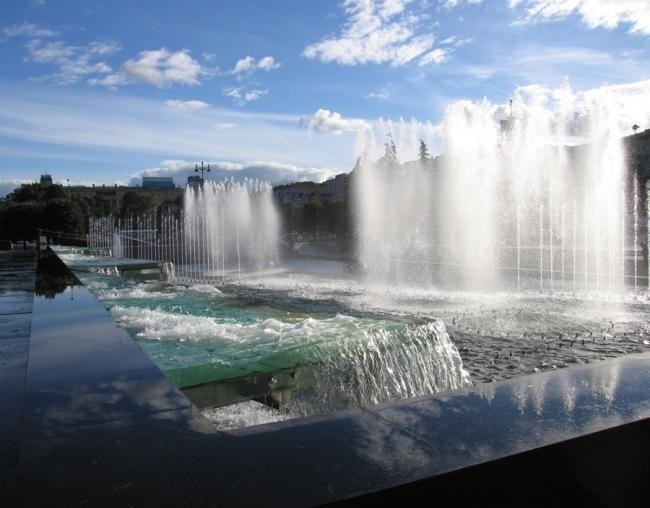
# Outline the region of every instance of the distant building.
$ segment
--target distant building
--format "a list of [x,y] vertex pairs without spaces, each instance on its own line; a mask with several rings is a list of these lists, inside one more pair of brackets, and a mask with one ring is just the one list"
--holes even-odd
[[332,179],[326,181],[325,184],[328,192],[331,196],[331,201],[341,201],[346,199],[346,195],[348,179],[348,175],[346,173],[342,173],[337,175]]
[[287,184],[279,185],[273,188],[274,197],[276,201],[281,204],[288,203],[295,203],[300,206],[303,206],[313,198],[317,197],[322,201],[336,201],[345,199],[348,175],[346,174],[339,174],[334,178],[322,183],[308,182],[298,182]]
[[45,186],[49,186],[53,184],[52,176],[49,174],[42,174],[40,177],[40,185]]
[[197,188],[201,187],[202,181],[202,180],[201,176],[197,175],[189,175],[187,179],[187,186],[193,188],[197,189]]
[[149,189],[162,189],[173,188],[175,187],[174,182],[172,177],[142,177],[142,188]]
[[297,182],[278,186],[273,189],[274,197],[278,203],[288,203],[292,202],[297,204],[303,206],[313,198],[317,197],[324,201],[329,201],[331,197],[325,185],[321,183],[307,182]]

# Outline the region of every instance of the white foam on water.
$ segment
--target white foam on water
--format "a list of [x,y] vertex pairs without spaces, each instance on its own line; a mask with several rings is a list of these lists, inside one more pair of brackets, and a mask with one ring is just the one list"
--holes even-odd
[[103,289],[98,292],[98,299],[103,300],[141,299],[145,300],[158,299],[172,299],[177,296],[175,293],[162,291],[151,291],[146,285],[142,285],[132,288],[119,288]]
[[184,288],[185,291],[189,293],[209,294],[218,295],[224,294],[217,288],[213,285],[207,284],[195,284]]
[[294,416],[284,413],[258,402],[252,401],[248,401],[219,408],[207,408],[202,410],[203,415],[209,420],[216,424],[218,429],[223,430],[259,425],[289,419]]
[[226,341],[242,341],[244,337],[241,331],[244,327],[237,323],[219,323],[215,318],[209,317],[178,314],[143,308],[115,305],[110,311],[114,318],[122,325],[129,328],[137,328],[142,330],[136,335],[142,338],[158,340],[198,341],[203,340]]
[[[362,320],[340,315],[322,320],[317,320],[310,317],[296,322],[286,322],[270,318],[250,324],[242,324],[229,319],[220,319],[216,317],[189,315],[129,306],[115,305],[110,312],[122,326],[141,329],[137,336],[144,338],[158,340],[200,341],[204,340],[223,341],[253,341],[287,343],[300,343],[311,338],[320,339],[347,335],[356,328],[355,324]],[[369,322],[364,326],[372,326]]]

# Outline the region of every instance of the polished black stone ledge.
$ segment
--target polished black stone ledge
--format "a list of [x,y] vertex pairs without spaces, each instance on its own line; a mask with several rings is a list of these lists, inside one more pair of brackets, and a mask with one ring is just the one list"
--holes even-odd
[[[151,505],[304,506],[333,503],[376,505],[383,501],[417,503],[427,504],[468,502],[525,505],[638,505],[648,494],[650,435],[650,353],[480,386],[473,389],[226,432],[217,431],[166,378],[83,286],[62,269],[54,283],[39,276],[41,294],[34,297],[17,460],[15,488],[9,498],[17,505],[147,506]],[[59,258],[49,258],[51,271]]]
[[27,365],[37,253],[33,250],[0,251],[0,499],[4,499],[14,494],[16,480],[24,389]]

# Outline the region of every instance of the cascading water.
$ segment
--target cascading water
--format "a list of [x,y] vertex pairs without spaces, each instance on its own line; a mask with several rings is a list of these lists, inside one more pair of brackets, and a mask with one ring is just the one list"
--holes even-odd
[[576,289],[618,291],[637,280],[633,271],[626,268],[627,249],[632,246],[633,199],[621,138],[628,126],[617,102],[606,92],[575,96],[565,89],[554,103],[522,89],[515,94],[511,110],[488,102],[474,103],[463,101],[450,105],[442,125],[442,155],[436,159],[426,158],[403,164],[398,163],[387,142],[386,155],[374,163],[362,158],[355,173],[359,260],[372,280],[467,289],[532,288],[543,290]]
[[307,406],[316,405],[308,410],[303,406],[301,412],[312,412],[381,403],[471,386],[469,374],[463,367],[462,361],[457,349],[453,344],[441,320],[412,325],[398,331],[382,328],[366,330],[362,337],[339,337],[337,341],[319,345],[316,352],[318,363],[314,366],[315,394]]

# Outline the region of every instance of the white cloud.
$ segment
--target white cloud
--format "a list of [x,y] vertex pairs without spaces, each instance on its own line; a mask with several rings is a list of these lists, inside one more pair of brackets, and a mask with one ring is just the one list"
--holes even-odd
[[33,0],[32,2],[32,6],[36,8],[42,8],[46,6],[46,1],[44,0]]
[[89,79],[88,83],[92,85],[98,85],[105,86],[109,88],[114,88],[128,84],[129,81],[120,73],[113,73],[115,74],[110,74],[102,78],[95,78]]
[[257,65],[258,68],[264,70],[271,70],[276,69],[280,67],[280,63],[276,62],[272,56],[266,56],[259,60],[258,64]]
[[42,38],[53,37],[59,34],[55,31],[39,27],[35,23],[23,22],[22,24],[5,27],[1,29],[2,36],[0,40],[4,40],[15,37]]
[[107,55],[115,54],[121,50],[119,44],[114,41],[94,41],[89,44],[86,49],[89,54],[102,56]]
[[198,100],[190,100],[186,101],[178,100],[166,100],[164,104],[168,108],[184,112],[189,112],[204,109],[209,107],[208,103]]
[[462,4],[467,4],[474,5],[482,3],[482,0],[444,0],[442,4],[444,8],[448,9],[452,9]]
[[[80,159],[86,167],[93,162],[110,160],[116,170],[110,177],[125,179],[124,170],[132,168],[135,160],[190,159],[200,157],[206,160],[273,160],[302,167],[319,166],[338,167],[340,172],[355,160],[353,133],[336,136],[316,136],[299,125],[300,115],[255,112],[233,107],[229,109],[212,105],[196,114],[180,114],[165,107],[160,99],[147,99],[126,93],[106,94],[100,91],[52,87],[48,89],[4,85],[0,97],[0,155],[5,148],[14,151],[18,145],[27,147],[21,160],[35,160],[39,167],[58,157],[64,167],[66,160],[78,165]],[[6,178],[22,178],[22,173],[8,169],[1,174]]]
[[472,42],[472,38],[460,38],[456,36],[451,36],[438,43],[442,46],[451,46],[457,48],[469,43]]
[[385,99],[390,97],[391,95],[391,91],[388,86],[384,86],[377,90],[369,93],[365,96],[366,98],[381,99]]
[[230,87],[223,90],[224,95],[231,98],[238,106],[243,106],[250,102],[257,100],[264,95],[268,94],[268,89],[255,89],[247,90],[243,87]]
[[372,63],[388,63],[394,66],[401,66],[413,61],[433,49],[435,39],[429,27],[423,26],[423,20],[427,17],[425,13],[407,12],[407,8],[414,0],[344,0],[343,7],[347,18],[339,35],[326,38],[305,48],[303,55],[311,59],[318,59],[324,62],[334,62],[345,65],[354,65]]
[[[243,162],[221,161],[202,161],[210,164],[210,173],[205,174],[206,180],[218,181],[228,178],[233,178],[237,181],[242,181],[247,178],[266,181],[274,185],[297,181],[312,181],[321,182],[334,176],[341,171],[335,168],[317,167],[305,167],[273,161],[255,161]],[[132,176],[131,184],[140,184],[142,176],[173,176],[176,185],[185,185],[187,181],[187,176],[194,174],[194,169],[197,161],[175,160],[164,160],[159,167],[151,168],[140,171]]]
[[601,27],[608,29],[612,29],[622,24],[630,24],[629,32],[646,35],[650,35],[650,2],[644,0],[509,0],[509,7],[514,8],[521,6],[525,7],[525,13],[523,18],[517,23],[522,24],[532,23],[540,21],[551,21],[565,18],[575,13],[581,17],[583,22],[591,28]]
[[39,39],[33,39],[27,43],[28,50],[31,60],[40,63],[56,63],[64,59],[72,58],[78,50],[77,47],[65,45],[62,41],[59,41],[44,43]]
[[263,70],[268,71],[276,69],[280,67],[280,63],[276,62],[272,56],[266,56],[257,61],[252,56],[247,56],[237,61],[235,66],[231,73],[237,75],[249,75],[258,70]]
[[250,102],[258,99],[262,96],[268,93],[268,90],[250,90],[245,92],[243,97],[246,102]]
[[617,52],[615,48],[611,50],[591,49],[582,47],[529,43],[519,45],[508,52],[497,52],[485,64],[471,64],[460,62],[452,67],[448,67],[455,79],[461,82],[466,82],[465,86],[476,86],[478,82],[495,78],[506,79],[510,82],[520,84],[539,83],[556,87],[566,76],[570,77],[574,85],[582,89],[593,88],[606,83],[617,83],[634,82],[649,75],[644,60],[634,53]]
[[206,73],[200,63],[192,58],[189,51],[184,49],[176,52],[171,52],[164,48],[157,50],[149,50],[140,52],[137,59],[130,59],[125,62],[117,73],[109,75],[102,79],[91,80],[90,84],[102,85],[110,87],[114,87],[140,81],[162,88],[177,84],[192,86],[200,83],[199,78]]
[[423,66],[431,64],[439,65],[446,60],[446,51],[440,48],[437,48],[427,53],[419,60],[418,65]]
[[232,73],[237,74],[248,72],[255,68],[255,59],[247,55],[245,58],[238,60]]
[[343,118],[339,113],[330,111],[326,109],[318,109],[311,118],[302,118],[299,124],[308,129],[323,133],[329,133],[340,134],[344,132],[358,132],[366,130],[370,128],[369,124],[364,120],[352,118]]
[[121,49],[119,45],[112,41],[95,41],[86,46],[75,46],[67,45],[61,41],[44,42],[40,39],[32,39],[27,43],[28,59],[37,63],[54,65],[58,67],[58,72],[40,77],[39,80],[50,80],[62,84],[71,84],[76,83],[87,76],[98,74],[107,74],[112,72],[111,66],[102,61],[97,61],[97,59],[117,52]]

